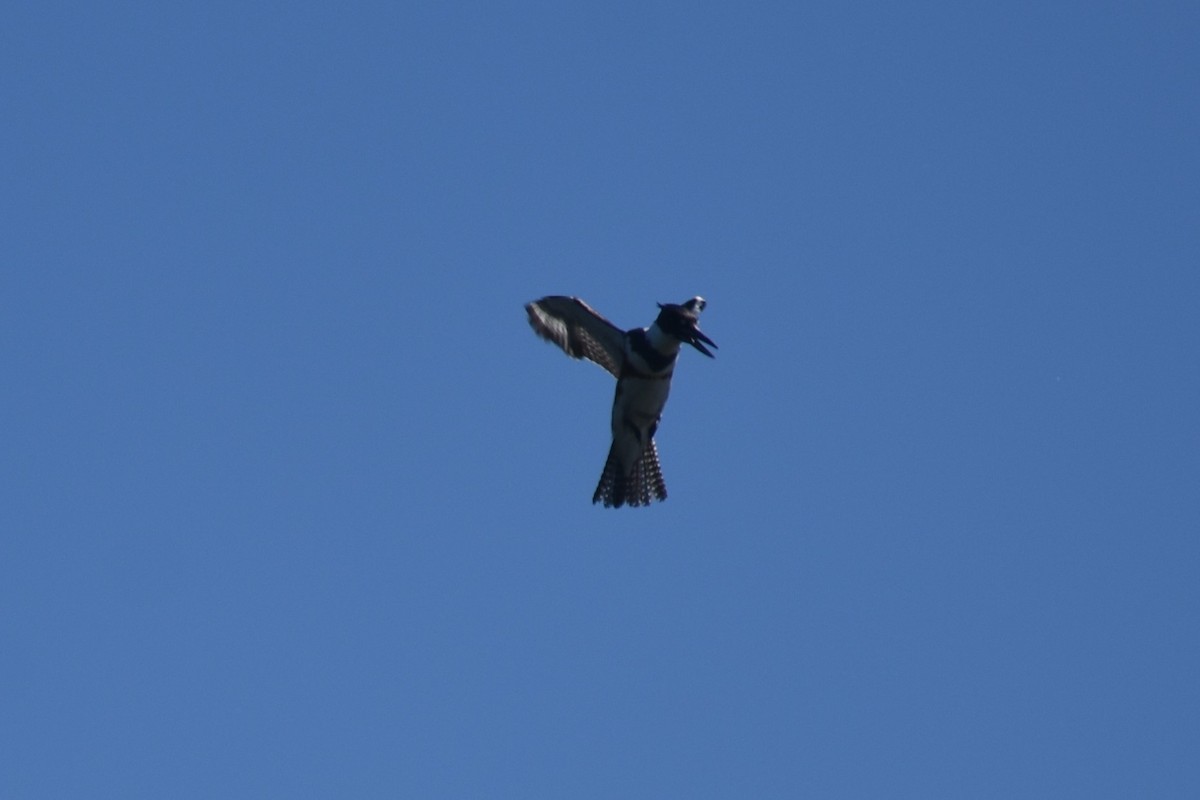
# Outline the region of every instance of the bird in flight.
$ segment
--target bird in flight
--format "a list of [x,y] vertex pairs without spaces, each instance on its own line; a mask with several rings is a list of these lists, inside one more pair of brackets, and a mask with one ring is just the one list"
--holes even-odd
[[530,325],[538,336],[555,344],[573,358],[585,358],[603,367],[617,379],[611,419],[612,445],[592,502],[612,507],[649,505],[652,499],[662,501],[668,497],[654,438],[669,392],[671,380],[681,345],[687,343],[711,359],[714,355],[705,346],[718,347],[698,327],[699,317],[707,302],[698,296],[679,304],[658,304],[660,311],[656,320],[648,327],[623,331],[576,297],[548,296],[525,305]]

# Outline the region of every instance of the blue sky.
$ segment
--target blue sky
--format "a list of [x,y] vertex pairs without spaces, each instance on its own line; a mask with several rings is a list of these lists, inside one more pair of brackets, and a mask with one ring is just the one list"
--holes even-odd
[[[1191,3],[550,3],[16,4],[0,27],[1,327],[5,373],[0,554],[0,796],[16,798],[485,797],[1194,797],[1200,794],[1200,370],[1200,47],[1200,11]],[[534,338],[520,306],[542,294],[578,294],[622,327],[647,325],[660,303],[706,296],[705,330],[721,346],[715,361],[684,352],[658,438],[671,499],[648,509],[608,511],[589,502],[607,450],[612,378]]]

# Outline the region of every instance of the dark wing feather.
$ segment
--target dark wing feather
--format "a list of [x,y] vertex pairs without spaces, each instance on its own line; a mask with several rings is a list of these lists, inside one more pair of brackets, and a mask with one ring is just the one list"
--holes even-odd
[[525,305],[531,327],[540,337],[557,345],[571,357],[588,359],[603,367],[615,377],[619,377],[621,365],[624,355],[624,331],[618,328],[579,299],[565,296],[549,296]]

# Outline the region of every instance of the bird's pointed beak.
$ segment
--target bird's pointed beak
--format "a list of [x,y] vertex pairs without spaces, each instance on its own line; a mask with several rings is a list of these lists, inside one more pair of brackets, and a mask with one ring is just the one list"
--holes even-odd
[[692,328],[692,338],[687,342],[700,352],[709,357],[714,358],[714,354],[707,349],[704,344],[709,345],[715,349],[720,349],[713,341],[697,328]]

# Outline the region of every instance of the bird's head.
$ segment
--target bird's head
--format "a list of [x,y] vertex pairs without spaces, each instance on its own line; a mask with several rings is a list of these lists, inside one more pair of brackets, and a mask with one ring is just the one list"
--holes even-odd
[[706,301],[698,296],[679,304],[658,304],[660,312],[656,322],[660,330],[680,341],[691,345],[700,352],[711,358],[715,356],[703,345],[707,344],[716,349],[717,345],[698,328],[699,316],[706,306]]

